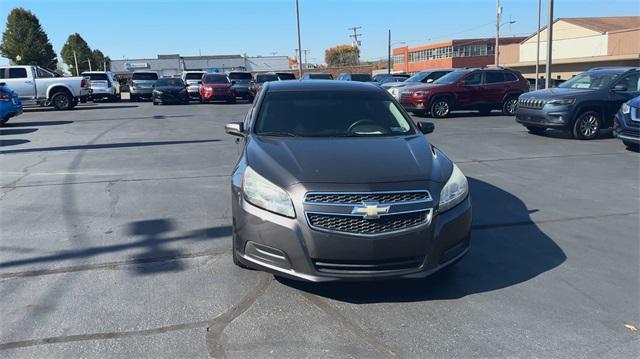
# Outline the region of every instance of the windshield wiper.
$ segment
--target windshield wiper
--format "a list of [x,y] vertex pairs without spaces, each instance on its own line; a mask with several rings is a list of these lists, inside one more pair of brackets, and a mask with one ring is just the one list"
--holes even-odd
[[297,135],[293,133],[284,131],[265,131],[267,132],[262,132],[258,133],[258,135],[263,136],[275,136],[286,137],[284,136],[291,137],[297,137]]

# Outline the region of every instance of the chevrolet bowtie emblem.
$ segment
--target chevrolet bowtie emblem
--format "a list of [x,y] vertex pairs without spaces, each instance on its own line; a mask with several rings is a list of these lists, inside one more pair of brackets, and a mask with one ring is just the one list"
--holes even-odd
[[379,215],[388,213],[390,206],[381,206],[376,202],[364,202],[362,205],[354,207],[351,214],[362,214],[364,219],[377,219],[381,216]]

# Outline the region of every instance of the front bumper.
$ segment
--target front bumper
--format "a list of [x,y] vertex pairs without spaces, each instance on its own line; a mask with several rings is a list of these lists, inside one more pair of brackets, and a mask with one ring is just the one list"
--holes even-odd
[[187,93],[164,93],[160,94],[154,93],[153,96],[153,100],[157,102],[166,103],[173,103],[184,102],[188,100],[188,96]]
[[133,87],[130,89],[130,93],[132,96],[145,97],[152,98],[153,88],[149,87],[149,88],[144,87],[144,88],[137,87]]
[[429,100],[427,99],[421,98],[417,99],[411,98],[404,96],[400,97],[400,102],[404,109],[408,111],[425,111],[428,107]]
[[[449,211],[439,214],[433,211],[428,225],[416,227],[405,231],[369,237],[319,231],[310,228],[303,213],[293,220],[256,207],[242,199],[238,192],[234,191],[233,198],[234,250],[239,261],[248,266],[293,279],[315,282],[338,281],[356,281],[398,278],[418,278],[425,277],[458,260],[467,253],[469,246],[472,211],[470,197]],[[394,267],[391,263],[411,263],[411,265]],[[352,270],[356,266],[365,266],[367,270]],[[334,269],[327,271],[327,265]],[[340,265],[347,269],[341,270]]]
[[626,116],[618,112],[615,118],[613,131],[614,135],[620,139],[625,142],[631,143],[640,144],[640,121],[635,121],[631,120],[630,115]]
[[545,105],[541,108],[530,108],[518,106],[516,113],[516,122],[517,122],[525,126],[533,127],[556,128],[565,128],[569,126],[573,117],[573,110],[572,106],[565,106]]
[[200,86],[198,85],[191,85],[187,87],[187,90],[189,97],[194,98],[200,98]]
[[228,92],[206,91],[202,91],[201,90],[200,95],[203,100],[210,101],[220,101],[235,100],[236,96],[235,92]]

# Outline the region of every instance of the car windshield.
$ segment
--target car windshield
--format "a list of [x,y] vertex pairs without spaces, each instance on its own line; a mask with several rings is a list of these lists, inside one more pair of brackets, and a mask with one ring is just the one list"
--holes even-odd
[[295,80],[296,78],[294,74],[290,73],[278,73],[277,75],[280,80]]
[[132,80],[144,80],[151,81],[156,80],[158,79],[158,75],[155,73],[134,73],[132,76]]
[[371,75],[367,74],[352,74],[351,77],[352,81],[366,82],[370,82],[373,81]]
[[218,75],[208,74],[203,77],[202,82],[208,84],[224,84],[229,83],[229,82],[228,78],[224,75]]
[[376,92],[310,91],[288,92],[271,92],[267,93],[261,105],[255,128],[255,134],[268,136],[315,137],[388,136],[393,136],[414,133],[409,123],[395,103],[385,94]]
[[242,72],[231,72],[233,73],[229,73],[228,77],[232,80],[244,80],[248,81],[252,79],[252,75],[250,73]]
[[277,75],[273,74],[264,74],[260,75],[257,75],[255,81],[258,83],[262,83],[272,81],[277,81],[278,79]]
[[309,78],[312,79],[321,79],[330,80],[332,79],[332,75],[330,74],[321,74],[318,73],[314,74],[309,74]]
[[185,80],[201,80],[204,75],[204,73],[187,73],[185,76]]
[[585,89],[599,89],[607,86],[619,76],[619,74],[610,72],[598,71],[588,72],[582,73],[562,83],[558,87],[562,88]]
[[431,72],[419,72],[414,75],[410,77],[405,81],[409,82],[420,82],[424,80]]
[[87,76],[89,77],[91,81],[107,81],[108,79],[108,78],[107,74],[101,73],[92,73],[90,74],[83,74],[83,76]]
[[176,86],[180,87],[184,86],[183,82],[178,78],[162,78],[157,81],[156,84],[157,87],[162,86]]
[[433,83],[438,84],[450,84],[455,82],[464,76],[469,72],[465,71],[453,71],[441,77],[433,82]]

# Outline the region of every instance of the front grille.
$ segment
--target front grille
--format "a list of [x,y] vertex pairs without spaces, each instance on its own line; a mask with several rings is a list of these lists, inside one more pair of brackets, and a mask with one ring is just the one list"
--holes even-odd
[[307,216],[311,227],[324,230],[347,233],[351,234],[372,235],[398,231],[418,226],[427,222],[429,211],[423,211],[409,213],[383,216],[377,219],[365,219],[359,216],[308,213]]
[[400,258],[381,261],[353,261],[317,260],[312,260],[318,272],[327,273],[337,273],[346,274],[344,273],[361,274],[374,272],[391,271],[398,271],[412,269],[420,267],[424,261],[425,257],[411,257],[407,258]]
[[541,109],[544,107],[545,101],[540,99],[528,99],[524,98],[526,99],[519,99],[518,102],[518,106],[525,108],[528,108]]
[[364,202],[377,202],[381,204],[404,202],[423,201],[427,201],[431,199],[429,193],[425,191],[417,191],[413,192],[401,192],[361,193],[310,193],[306,195],[305,200],[308,203],[339,204],[361,204]]

